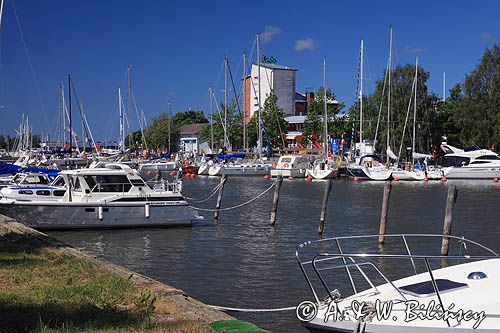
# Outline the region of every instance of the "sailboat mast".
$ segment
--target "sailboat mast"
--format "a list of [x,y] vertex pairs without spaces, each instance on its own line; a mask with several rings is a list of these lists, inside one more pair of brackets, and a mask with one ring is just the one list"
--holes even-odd
[[327,103],[326,82],[326,57],[324,57],[323,60],[323,88],[324,92],[323,96],[324,102],[324,148],[324,155],[326,159],[328,155],[328,144],[327,146],[328,139],[328,122]]
[[4,0],[1,0],[0,7],[0,28],[1,26],[3,14],[3,10]]
[[262,139],[263,141],[262,132],[262,127],[261,120],[262,122],[261,105],[261,62],[260,39],[260,34],[257,34],[256,37],[257,58],[258,70],[258,157],[260,161],[262,158]]
[[209,90],[210,108],[210,119],[211,117],[210,124],[210,138],[211,152],[214,153],[214,134],[213,123],[214,119],[213,114],[213,97],[212,88],[210,85]]
[[246,94],[245,96],[246,90],[245,80],[246,72],[246,52],[243,52],[243,68],[242,89],[242,103],[241,103],[243,110],[243,148],[246,153],[247,150],[247,145],[246,124]]
[[413,125],[413,132],[412,153],[412,164],[416,163],[415,162],[414,158],[416,143],[416,132],[417,112],[417,101],[418,71],[418,56],[416,57],[415,74],[415,79],[414,100],[414,104]]
[[70,130],[69,139],[69,151],[70,157],[72,154],[72,146],[73,140],[72,133],[73,135],[72,124],[72,106],[71,81],[71,77],[69,73],[68,78],[68,95],[69,101],[68,99],[69,109],[69,126]]
[[128,123],[127,121],[128,126],[129,146],[130,147],[132,146],[131,123],[132,118],[131,115],[131,88],[132,90],[131,83],[131,67],[132,66],[128,65],[127,75],[128,87],[128,104],[127,109],[128,113],[127,118],[128,116]]
[[228,131],[227,124],[227,113],[228,93],[228,62],[227,55],[224,60],[225,76],[224,101],[225,99],[224,106],[224,129],[225,127],[224,134],[224,146],[227,150],[227,139],[228,141],[227,134],[227,129]]
[[[387,150],[388,152],[390,148],[390,112],[391,90],[391,82],[392,60],[392,45],[393,31],[391,26],[390,33],[390,45],[389,54],[388,75],[388,96],[387,117],[387,136],[386,140]],[[389,164],[390,161],[388,153],[387,156],[387,163]]]
[[360,90],[359,94],[360,104],[360,128],[359,130],[360,154],[361,152],[363,140],[363,82],[364,50],[364,43],[363,39],[361,39],[360,52]]
[[81,139],[82,143],[82,153],[86,152],[85,151],[85,132],[83,107],[83,101],[84,100],[80,101],[81,120],[82,135]]
[[124,116],[122,107],[122,103],[121,88],[118,88],[118,98],[119,110],[120,130],[120,149],[121,151],[125,151],[125,135],[124,120]]
[[168,151],[170,154],[171,150],[171,123],[172,119],[171,106],[171,100],[169,100],[168,103]]

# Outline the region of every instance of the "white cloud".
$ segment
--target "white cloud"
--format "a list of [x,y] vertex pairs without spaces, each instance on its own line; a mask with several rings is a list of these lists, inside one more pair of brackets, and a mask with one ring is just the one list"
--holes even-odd
[[273,26],[266,26],[263,32],[261,33],[260,38],[261,42],[264,44],[268,43],[276,36],[281,33],[281,29],[277,27]]
[[300,39],[295,41],[295,43],[294,50],[299,52],[302,51],[307,50],[312,51],[319,47],[319,44],[311,38],[303,38],[305,39]]

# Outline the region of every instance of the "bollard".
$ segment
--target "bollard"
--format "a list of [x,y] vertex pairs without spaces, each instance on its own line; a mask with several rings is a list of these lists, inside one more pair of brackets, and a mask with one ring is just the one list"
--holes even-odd
[[227,179],[227,175],[225,174],[221,176],[219,191],[215,209],[217,210],[214,213],[214,220],[216,220],[217,222],[219,215],[219,210],[221,206],[222,197],[225,183],[226,183]]
[[386,225],[388,213],[389,205],[389,201],[392,188],[392,181],[386,181],[384,186],[383,199],[381,215],[379,233],[379,244],[383,244],[385,240],[384,234],[385,234]]
[[325,186],[324,194],[320,219],[320,223],[318,227],[318,235],[322,235],[324,228],[325,221],[326,217],[326,212],[330,191],[331,189],[332,179],[327,179]]
[[[455,185],[451,185],[448,189],[446,207],[445,212],[445,216],[443,230],[443,235],[450,235],[451,233],[452,221],[454,204],[455,204],[458,194],[458,190]],[[449,251],[449,237],[442,237],[441,256],[447,256]]]
[[277,180],[275,185],[275,189],[273,198],[271,214],[269,224],[273,226],[274,226],[276,221],[277,209],[279,200],[280,188],[283,181],[283,179],[282,175],[277,175]]

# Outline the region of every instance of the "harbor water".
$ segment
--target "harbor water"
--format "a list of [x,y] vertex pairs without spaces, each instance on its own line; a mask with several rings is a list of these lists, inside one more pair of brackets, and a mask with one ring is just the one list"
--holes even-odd
[[[206,218],[206,225],[189,228],[112,230],[64,231],[53,231],[49,234],[77,248],[183,290],[195,298],[208,304],[240,308],[278,308],[294,306],[305,300],[313,300],[295,257],[295,246],[304,241],[318,239],[317,231],[325,183],[321,181],[307,182],[301,179],[286,180],[282,184],[276,226],[272,227],[268,224],[271,208],[273,190],[252,203],[234,210],[222,211],[218,222],[214,224],[212,212],[201,212]],[[496,251],[500,249],[500,236],[498,206],[500,195],[500,184],[494,184],[490,181],[449,181],[444,184],[437,182],[400,182],[393,183],[386,233],[442,233],[447,189],[450,184],[457,185],[459,192],[454,211],[452,234],[478,241]],[[328,206],[324,237],[378,233],[384,183],[373,182],[354,182],[350,180],[334,180]],[[225,186],[222,207],[235,206],[263,192],[273,181],[259,178],[229,178]],[[236,317],[253,322],[263,328],[278,332],[304,332],[293,311],[265,313],[230,313]],[[205,197],[220,181],[216,176],[184,180],[184,195],[195,198]],[[204,202],[191,204],[198,207],[214,208],[216,197]],[[333,287],[351,293],[345,281]],[[439,247],[432,254],[439,254]]]

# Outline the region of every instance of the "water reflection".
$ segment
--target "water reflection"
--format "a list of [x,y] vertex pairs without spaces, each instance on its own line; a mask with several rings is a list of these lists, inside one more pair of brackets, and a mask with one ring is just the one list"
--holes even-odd
[[[292,306],[312,297],[295,260],[295,246],[303,241],[316,239],[324,186],[324,182],[308,182],[297,179],[291,181],[285,180],[282,186],[277,221],[274,228],[268,225],[271,206],[272,192],[240,209],[221,212],[218,224],[212,224],[213,213],[204,213],[209,226],[190,228],[52,232],[54,236],[76,247],[177,287],[206,303],[235,307],[266,308]],[[499,217],[495,210],[498,205],[500,184],[485,181],[473,183],[450,181],[444,184],[437,182],[401,182],[393,183],[387,227],[387,233],[442,233],[447,187],[452,183],[459,187],[459,195],[455,207],[452,233],[480,241],[496,250],[500,234]],[[368,182],[334,181],[328,207],[324,237],[378,233],[383,183]],[[240,203],[260,193],[270,185],[271,181],[258,178],[230,178],[226,184],[222,207],[229,207]],[[260,313],[256,314],[234,314],[243,319],[253,321],[276,332],[304,332],[292,313]],[[204,198],[220,181],[215,177],[198,177],[197,180],[184,180],[185,195],[195,198]],[[383,268],[393,276],[412,273],[411,262],[401,263],[376,262]],[[351,293],[349,281],[342,277],[329,286],[337,288],[345,295]],[[374,251],[379,251],[377,241],[370,243],[356,243],[343,247],[344,251],[354,251],[365,245]],[[387,241],[381,251],[401,249],[402,243]],[[411,246],[425,250],[440,251],[438,246],[421,243]],[[199,207],[214,208],[215,197],[207,202],[192,204]],[[418,268],[421,273],[425,268],[419,264]]]

